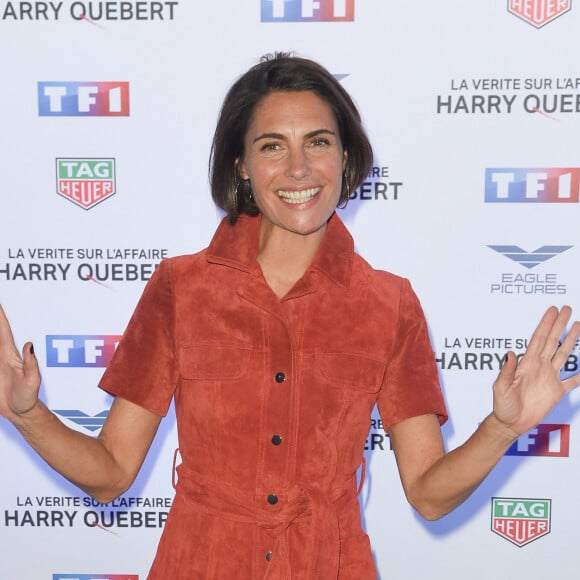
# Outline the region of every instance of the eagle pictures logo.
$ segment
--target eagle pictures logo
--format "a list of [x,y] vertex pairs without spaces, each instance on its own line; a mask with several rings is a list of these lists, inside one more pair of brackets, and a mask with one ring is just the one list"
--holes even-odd
[[92,433],[101,429],[103,426],[109,411],[105,410],[95,415],[89,415],[78,409],[64,409],[56,410],[56,409],[52,411],[59,416],[70,421],[76,425],[91,432]]
[[531,269],[549,260],[573,247],[574,246],[546,245],[529,252],[515,245],[488,245],[489,248],[520,264],[527,269]]
[[571,0],[508,0],[508,11],[518,17],[535,27],[540,28],[571,10]]

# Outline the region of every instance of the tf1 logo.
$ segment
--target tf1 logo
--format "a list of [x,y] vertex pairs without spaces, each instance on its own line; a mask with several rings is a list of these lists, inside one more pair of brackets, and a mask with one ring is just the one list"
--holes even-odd
[[129,116],[129,82],[71,82],[43,81],[38,83],[38,104],[39,116]]
[[340,21],[354,21],[354,4],[355,0],[261,0],[261,22],[317,22]]
[[139,576],[136,574],[52,574],[52,580],[139,580]]
[[538,169],[516,168],[490,168],[486,170],[485,183],[485,203],[578,203],[580,190],[580,168],[542,168]]
[[121,337],[120,335],[46,335],[47,367],[106,367],[112,358]]
[[570,425],[564,424],[539,424],[538,426],[527,433],[519,437],[507,451],[505,455],[516,456],[569,457]]

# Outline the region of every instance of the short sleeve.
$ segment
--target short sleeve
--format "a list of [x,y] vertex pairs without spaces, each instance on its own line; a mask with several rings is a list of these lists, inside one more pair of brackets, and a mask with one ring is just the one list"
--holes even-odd
[[111,361],[108,366],[98,386],[112,395],[121,397],[160,415],[167,413],[179,376],[174,344],[174,304],[171,280],[171,267],[168,261],[163,261],[148,282]]
[[383,423],[387,429],[393,424],[412,417],[427,414],[436,414],[442,425],[448,418],[439,382],[438,371],[432,346],[429,337],[425,317],[420,304],[408,280],[403,280],[401,289],[397,328],[392,355],[387,367],[383,384],[379,394],[378,407]]

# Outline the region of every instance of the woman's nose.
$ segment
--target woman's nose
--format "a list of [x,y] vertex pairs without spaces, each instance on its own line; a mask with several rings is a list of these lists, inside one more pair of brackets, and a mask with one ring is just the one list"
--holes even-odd
[[287,175],[296,179],[302,179],[310,174],[310,163],[305,151],[302,147],[289,150],[288,163],[286,171]]

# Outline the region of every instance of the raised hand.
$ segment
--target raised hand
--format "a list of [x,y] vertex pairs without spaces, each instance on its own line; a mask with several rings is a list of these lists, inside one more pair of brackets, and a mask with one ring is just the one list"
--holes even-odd
[[565,306],[560,310],[553,306],[547,310],[533,334],[525,353],[518,363],[513,352],[508,353],[507,359],[494,384],[494,404],[493,413],[497,419],[517,437],[525,433],[537,425],[544,417],[562,398],[567,392],[580,385],[580,373],[561,381],[560,373],[580,335],[580,322],[574,322],[563,342],[559,344],[572,315],[570,307]]
[[0,414],[9,419],[14,419],[32,409],[37,402],[41,379],[37,361],[30,342],[25,344],[21,356],[15,344],[9,323],[1,306],[0,307]]

